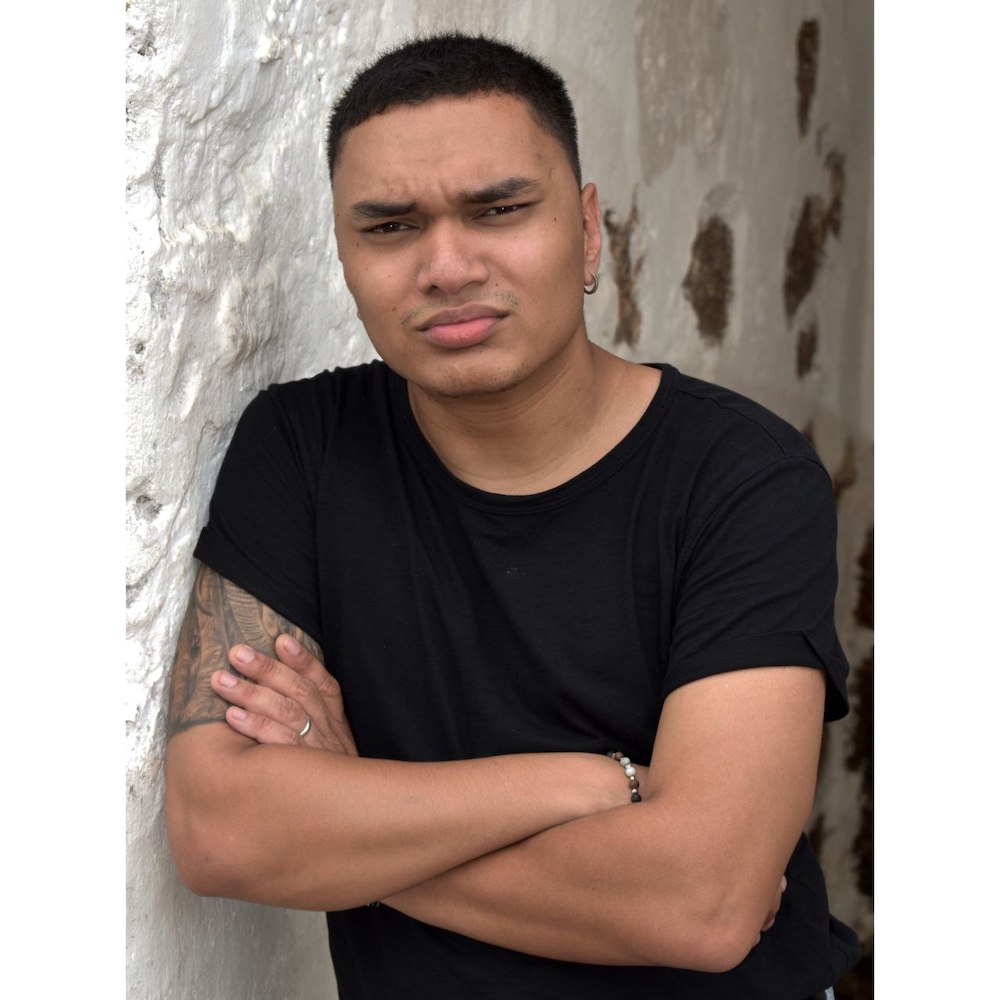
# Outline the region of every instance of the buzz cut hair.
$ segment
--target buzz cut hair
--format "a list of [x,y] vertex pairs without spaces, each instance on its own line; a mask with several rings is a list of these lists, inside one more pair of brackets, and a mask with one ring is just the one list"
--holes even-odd
[[576,116],[563,79],[550,67],[513,45],[480,35],[448,33],[412,40],[387,53],[356,74],[332,109],[327,130],[327,160],[331,181],[347,132],[395,105],[416,106],[437,97],[460,97],[481,94],[503,94],[522,99],[539,127],[558,141],[566,152],[578,184],[582,185]]

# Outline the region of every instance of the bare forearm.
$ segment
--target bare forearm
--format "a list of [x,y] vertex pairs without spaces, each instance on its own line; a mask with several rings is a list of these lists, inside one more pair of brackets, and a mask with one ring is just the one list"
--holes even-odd
[[[571,822],[466,864],[382,901],[414,918],[500,946],[552,958],[589,963],[633,965],[667,965],[718,972],[737,964],[751,947],[765,914],[747,891],[745,873],[710,870],[714,850],[655,803],[626,806]],[[760,872],[761,885],[775,885],[780,874]]]
[[[529,755],[421,764],[366,759],[301,748],[231,745],[229,733],[218,726],[221,745],[211,755],[211,776],[201,766],[207,733],[181,734],[171,741],[168,758],[168,818],[175,855],[185,879],[197,892],[302,908],[337,909],[359,905],[423,881],[467,861],[598,808],[602,761],[587,754],[547,755]],[[580,780],[547,784],[540,776],[545,772],[576,773]],[[187,744],[197,739],[201,745],[190,754]]]

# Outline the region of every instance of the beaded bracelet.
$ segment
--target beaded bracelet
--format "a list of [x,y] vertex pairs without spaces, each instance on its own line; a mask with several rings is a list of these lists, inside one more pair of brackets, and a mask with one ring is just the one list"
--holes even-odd
[[605,754],[622,765],[628,780],[631,796],[631,802],[637,803],[642,801],[639,789],[639,781],[636,775],[636,769],[629,757],[623,755],[622,751],[616,751]]

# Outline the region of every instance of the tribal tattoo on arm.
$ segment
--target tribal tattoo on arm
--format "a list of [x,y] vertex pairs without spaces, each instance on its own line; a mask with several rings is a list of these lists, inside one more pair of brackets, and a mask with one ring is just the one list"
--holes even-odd
[[300,628],[205,565],[200,565],[182,626],[172,670],[167,725],[167,738],[198,724],[224,721],[228,703],[216,695],[210,685],[211,674],[223,668],[237,673],[228,662],[228,651],[234,645],[243,643],[269,656],[275,656],[275,641],[280,634],[290,634],[322,663],[323,655],[320,645]]

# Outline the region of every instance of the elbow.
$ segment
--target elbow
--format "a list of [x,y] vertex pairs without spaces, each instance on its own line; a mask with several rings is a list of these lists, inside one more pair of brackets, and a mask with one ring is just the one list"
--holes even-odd
[[174,855],[175,867],[182,882],[189,891],[196,895],[204,897],[217,897],[227,895],[222,891],[221,883],[210,870],[203,866],[194,863],[189,859],[182,856],[175,850]]
[[226,891],[227,880],[210,859],[188,845],[171,841],[171,846],[175,867],[182,882],[192,893],[205,897],[215,897],[232,895]]
[[167,816],[167,834],[175,868],[183,884],[194,894],[204,897],[217,897],[301,909],[327,910],[354,907],[370,901],[370,897],[347,883],[342,892],[325,883],[317,887],[315,869],[283,863],[284,855],[259,828],[254,828],[241,813],[238,819],[224,808],[171,800],[168,793]]
[[689,928],[683,935],[648,935],[646,941],[640,944],[633,939],[633,946],[638,945],[640,949],[635,963],[649,966],[681,968],[703,973],[722,973],[731,971],[743,962],[759,939],[759,931],[749,935],[729,927],[711,926],[694,931]]
[[648,911],[641,930],[635,927],[630,943],[638,952],[639,964],[662,967],[667,966],[708,973],[726,973],[740,965],[760,940],[762,920],[753,906],[734,898],[732,891],[721,890],[714,893],[704,891],[678,898],[679,906],[667,911],[660,905],[658,913]]
[[723,973],[731,971],[742,963],[759,940],[760,930],[748,933],[742,928],[716,928],[712,937],[705,940],[695,958],[695,964],[691,967],[697,971],[712,973]]
[[253,836],[248,836],[247,811],[241,804],[246,796],[239,772],[230,766],[231,751],[227,747],[225,757],[213,746],[208,747],[214,754],[212,767],[205,767],[204,759],[207,755],[199,745],[190,746],[177,739],[168,743],[164,806],[167,837],[175,867],[184,885],[196,895],[246,899],[248,873],[253,872],[256,860],[252,856]]
[[167,835],[175,867],[184,885],[192,892],[200,896],[213,897],[245,898],[241,877],[248,867],[241,861],[234,839],[218,827],[211,817],[201,814],[198,810],[170,801],[168,796],[167,811]]
[[182,882],[192,892],[201,896],[216,896],[223,895],[221,874],[209,851],[188,822],[172,818],[168,823],[168,838],[175,867]]

